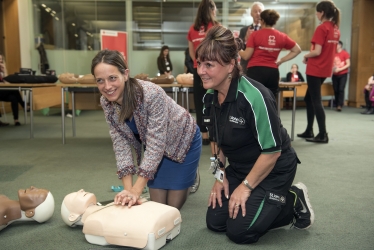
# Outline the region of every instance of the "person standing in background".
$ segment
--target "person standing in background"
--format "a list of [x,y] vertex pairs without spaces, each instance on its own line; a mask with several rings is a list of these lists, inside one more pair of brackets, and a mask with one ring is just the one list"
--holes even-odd
[[189,51],[190,55],[194,62],[194,70],[193,74],[194,80],[193,88],[194,94],[194,100],[196,112],[196,120],[202,134],[203,145],[209,145],[210,143],[206,127],[202,125],[202,116],[203,104],[202,100],[206,92],[202,85],[200,77],[197,73],[197,66],[195,57],[195,53],[196,49],[201,42],[205,37],[207,31],[213,26],[220,24],[216,20],[216,6],[213,0],[202,0],[199,5],[196,17],[194,24],[190,28],[187,37],[189,45]]
[[[304,55],[303,61],[306,65],[306,75],[308,87],[304,99],[306,104],[307,114],[307,129],[302,133],[297,135],[298,137],[305,138],[307,142],[326,143],[329,141],[326,129],[326,119],[324,109],[322,103],[321,90],[321,86],[327,77],[331,77],[336,49],[340,36],[339,26],[340,22],[340,11],[332,1],[321,1],[316,6],[316,15],[321,24],[316,29],[312,38],[312,44],[310,52]],[[319,133],[315,138],[313,131],[314,116],[316,116],[319,129]]]
[[173,69],[169,54],[169,47],[165,45],[161,48],[159,57],[157,59],[157,63],[159,71],[159,72],[162,76],[164,74],[168,76],[172,74],[172,71]]
[[336,111],[341,112],[344,104],[344,93],[347,80],[348,70],[350,66],[350,57],[349,53],[344,50],[343,49],[343,42],[339,41],[336,48],[336,53],[334,61],[333,74],[332,78],[335,97],[336,109]]
[[[250,34],[257,30],[261,29],[260,19],[260,15],[261,13],[265,8],[262,2],[254,2],[251,7],[251,15],[253,19],[253,23],[251,25],[241,28],[240,30],[239,39],[240,37],[243,41],[245,45]],[[244,73],[245,75],[246,73],[247,66],[248,62],[249,61],[242,58],[240,60],[240,64]]]
[[[262,29],[256,32],[251,34],[247,41],[245,51],[240,51],[239,53],[242,58],[246,59],[250,59],[247,66],[248,67],[246,75],[250,78],[259,82],[272,91],[275,98],[277,96],[279,85],[279,71],[278,67],[283,63],[296,57],[301,51],[299,45],[293,40],[285,34],[273,28],[280,16],[275,10],[268,9],[261,12],[260,17],[260,22],[262,26]],[[282,49],[286,49],[290,52],[279,59],[277,59]]]

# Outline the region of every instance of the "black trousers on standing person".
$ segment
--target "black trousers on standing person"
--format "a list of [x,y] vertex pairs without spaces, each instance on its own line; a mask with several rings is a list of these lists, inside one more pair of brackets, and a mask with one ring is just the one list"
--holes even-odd
[[333,86],[335,96],[335,100],[336,106],[338,106],[343,107],[344,103],[344,93],[347,80],[347,74],[343,74],[341,75],[334,75],[332,76]]
[[308,88],[305,95],[304,100],[306,104],[307,114],[307,127],[306,131],[313,131],[314,116],[316,117],[319,129],[319,133],[323,134],[326,133],[325,115],[324,108],[322,104],[321,90],[321,86],[326,78],[307,75],[307,82]]
[[274,68],[261,66],[254,66],[256,67],[251,67],[247,69],[247,76],[261,83],[266,87],[271,90],[271,91],[277,101],[277,95],[279,88],[279,80],[280,80],[278,68]]
[[[290,148],[283,151],[270,174],[252,191],[250,196],[246,202],[246,215],[242,217],[242,209],[240,208],[236,219],[229,218],[229,214],[228,207],[229,201],[225,196],[222,190],[222,208],[217,204],[214,210],[211,206],[207,209],[206,221],[208,229],[218,232],[225,232],[229,239],[238,244],[249,244],[257,242],[259,238],[268,232],[269,230],[289,225],[291,224],[294,218],[294,209],[295,195],[289,191],[295,176],[298,162],[300,162],[293,148]],[[242,182],[250,170],[250,164],[240,163],[230,161],[230,165],[226,168],[225,173],[229,183],[229,198],[234,191]],[[271,199],[270,195],[275,195],[282,198],[278,201]]]
[[203,88],[202,82],[200,77],[197,73],[197,69],[195,68],[194,67],[193,76],[193,80],[194,78],[193,84],[194,98],[194,102],[196,113],[196,120],[197,124],[199,127],[201,132],[204,133],[208,132],[206,126],[204,126],[202,122],[203,106],[203,98],[207,90]]
[[11,102],[11,107],[13,115],[14,120],[18,120],[18,112],[19,114],[18,104],[20,104],[23,108],[24,106],[24,102],[18,90],[1,90],[0,93],[0,101]]

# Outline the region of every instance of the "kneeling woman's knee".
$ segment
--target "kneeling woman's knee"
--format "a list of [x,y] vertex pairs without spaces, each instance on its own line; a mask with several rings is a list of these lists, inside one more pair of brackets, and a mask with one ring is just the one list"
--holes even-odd
[[208,210],[206,217],[206,222],[207,228],[213,231],[218,232],[225,232],[226,230],[226,219],[225,221],[222,217],[218,216],[214,213],[209,213],[209,211]]
[[260,234],[253,230],[247,230],[240,232],[239,232],[237,228],[232,228],[228,227],[227,230],[226,234],[229,239],[234,242],[238,244],[248,244],[255,243],[258,241],[261,236]]

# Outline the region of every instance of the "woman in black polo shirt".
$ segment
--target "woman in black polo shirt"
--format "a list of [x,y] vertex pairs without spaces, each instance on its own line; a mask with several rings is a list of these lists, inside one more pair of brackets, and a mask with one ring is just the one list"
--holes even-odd
[[[292,185],[299,161],[295,152],[290,143],[290,139],[277,114],[276,102],[272,93],[262,84],[242,75],[237,59],[239,50],[243,44],[241,40],[235,40],[231,31],[221,26],[215,26],[210,29],[205,38],[196,50],[197,70],[202,80],[204,88],[208,89],[207,93],[204,98],[204,120],[208,128],[211,139],[216,142],[218,147],[216,165],[220,167],[216,171],[217,179],[211,190],[206,218],[207,227],[211,230],[225,233],[233,241],[240,244],[247,244],[257,242],[259,238],[271,229],[292,224],[299,229],[305,229],[310,227],[314,220],[314,213],[310,204],[306,186],[301,183]],[[227,157],[228,167],[224,168]]]

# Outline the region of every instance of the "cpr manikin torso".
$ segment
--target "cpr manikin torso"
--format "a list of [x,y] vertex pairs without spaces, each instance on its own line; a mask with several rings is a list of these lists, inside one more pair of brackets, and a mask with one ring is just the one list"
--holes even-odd
[[19,201],[11,200],[7,197],[3,195],[0,195],[0,231],[12,223],[16,221],[36,221],[42,223],[48,220],[52,217],[54,210],[54,199],[52,195],[48,190],[36,188],[32,186],[26,190],[20,189],[18,192]]
[[151,201],[128,208],[127,206],[115,205],[111,203],[105,206],[97,205],[96,197],[92,193],[88,193],[83,190],[78,191],[67,195],[62,203],[61,212],[62,217],[65,223],[70,226],[83,225],[83,232],[87,241],[93,244],[102,245],[116,245],[146,249],[158,249],[165,245],[166,240],[170,240],[177,236],[180,232],[181,216],[179,210],[173,207]]

